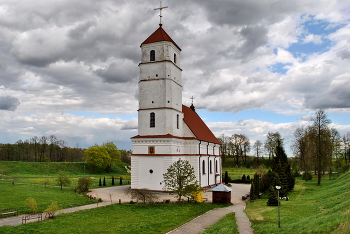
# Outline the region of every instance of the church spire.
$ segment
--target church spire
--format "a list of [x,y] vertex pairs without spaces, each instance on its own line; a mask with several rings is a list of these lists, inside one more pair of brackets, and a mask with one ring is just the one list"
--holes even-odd
[[163,7],[162,5],[162,1],[160,1],[160,7],[158,8],[153,9],[155,10],[159,10],[160,12],[160,16],[159,14],[160,18],[159,26],[162,27],[162,21],[161,23],[162,15],[162,9],[167,8],[169,7],[167,6]]
[[189,99],[192,99],[192,102],[190,107],[195,113],[195,108],[193,104],[194,97],[193,96]]

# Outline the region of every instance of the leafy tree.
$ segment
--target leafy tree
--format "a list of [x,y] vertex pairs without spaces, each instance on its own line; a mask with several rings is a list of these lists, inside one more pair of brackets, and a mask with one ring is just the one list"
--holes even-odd
[[92,178],[88,177],[80,177],[78,180],[78,182],[75,188],[75,192],[76,191],[79,193],[83,193],[88,191],[90,186],[91,186],[92,182]]
[[110,158],[109,159],[107,163],[107,171],[109,172],[111,171],[111,167],[113,163],[117,163],[121,162],[121,153],[118,149],[116,145],[112,142],[108,142],[102,145],[106,147],[106,148]]
[[59,175],[57,179],[56,178],[57,184],[61,187],[61,191],[63,186],[67,186],[70,185],[71,181],[67,175],[63,173],[59,173]]
[[100,146],[96,144],[96,145],[90,147],[84,151],[84,160],[85,160],[87,164],[91,165],[93,174],[95,174],[96,170],[96,168],[105,168],[107,167],[110,160],[110,157],[106,147],[104,146]]
[[179,160],[175,162],[168,168],[166,173],[164,174],[163,175],[164,181],[164,185],[163,190],[176,194],[176,196],[179,200],[180,201],[183,196],[190,196],[196,187],[197,182],[195,174],[194,169],[188,161],[179,159]]

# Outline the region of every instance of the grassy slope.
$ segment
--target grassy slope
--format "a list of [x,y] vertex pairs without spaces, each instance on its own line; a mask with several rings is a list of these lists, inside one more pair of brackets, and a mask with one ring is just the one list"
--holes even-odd
[[350,233],[350,171],[333,180],[329,180],[328,176],[323,177],[322,186],[318,187],[315,180],[306,182],[299,180],[294,191],[290,193],[290,201],[281,200],[281,228],[277,229],[277,220],[278,208],[266,206],[267,196],[252,203],[248,202],[246,211],[249,218],[256,233],[338,233]]
[[31,223],[14,227],[0,227],[0,233],[4,234],[11,233],[21,234],[22,233],[58,233],[56,234],[67,233],[126,233],[134,234],[136,233],[165,233],[184,223],[213,208],[222,207],[222,205],[208,204],[196,204],[186,203],[180,204],[172,203],[170,204],[134,205],[126,204],[117,204],[94,209],[81,211],[70,214],[58,215],[54,219],[35,223]]
[[[90,166],[83,162],[32,162],[10,161],[0,161],[0,174],[11,175],[11,176],[16,175],[22,177],[36,177],[55,176],[59,172],[64,172],[70,175],[83,176],[84,174],[91,176],[91,170]],[[113,166],[112,169],[111,175],[120,175],[127,174],[124,166],[128,164],[121,163],[117,166]],[[98,174],[108,174],[102,171],[97,171]]]

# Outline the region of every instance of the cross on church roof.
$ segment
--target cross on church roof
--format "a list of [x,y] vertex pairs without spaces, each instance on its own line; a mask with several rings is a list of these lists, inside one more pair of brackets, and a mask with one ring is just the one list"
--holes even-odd
[[159,25],[161,28],[162,24],[161,20],[162,16],[162,9],[167,8],[169,7],[167,6],[163,7],[162,5],[162,1],[160,1],[160,7],[158,8],[153,9],[155,10],[159,10],[160,12],[160,16],[159,14],[160,18],[160,22]]
[[190,99],[192,100],[192,104],[193,104],[193,100],[196,99],[192,96]]

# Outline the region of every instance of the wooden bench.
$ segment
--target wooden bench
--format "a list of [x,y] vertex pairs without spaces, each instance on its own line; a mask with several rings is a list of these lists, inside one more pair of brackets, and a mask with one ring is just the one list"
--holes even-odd
[[250,197],[250,193],[245,194],[247,195],[242,196],[242,200],[245,200],[249,198]]
[[42,220],[42,213],[36,213],[38,214],[34,214],[24,215],[22,218],[22,224],[27,222],[27,220],[35,219]]
[[0,209],[0,217],[2,218],[4,216],[10,215],[14,215],[18,216],[18,210],[14,208],[3,208],[5,209]]

